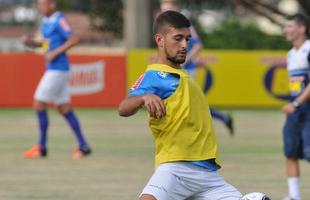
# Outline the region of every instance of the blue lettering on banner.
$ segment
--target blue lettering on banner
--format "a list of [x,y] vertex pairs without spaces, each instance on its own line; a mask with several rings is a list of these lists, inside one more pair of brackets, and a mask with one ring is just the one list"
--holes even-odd
[[278,65],[277,64],[270,66],[270,67],[265,74],[264,79],[264,86],[268,93],[272,95],[274,97],[281,100],[291,100],[292,98],[289,92],[289,91],[285,94],[278,94],[274,91],[273,90],[273,84],[277,84],[273,82],[275,81],[275,75],[278,69],[279,70],[284,70],[282,69],[287,67],[286,66]]

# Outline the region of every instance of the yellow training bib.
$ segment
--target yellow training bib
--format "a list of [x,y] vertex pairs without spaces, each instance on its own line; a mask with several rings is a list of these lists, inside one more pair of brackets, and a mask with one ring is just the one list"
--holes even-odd
[[164,100],[164,104],[166,109],[166,116],[161,119],[156,119],[149,116],[149,125],[155,139],[156,151],[155,162],[156,166],[162,163],[177,161],[198,161],[202,160],[215,159],[217,164],[219,165],[217,148],[217,144],[209,108],[204,95],[201,89],[188,73],[181,69],[175,69],[166,65],[158,64],[155,64],[148,66],[147,70],[162,71],[168,73],[179,75],[179,85],[175,92],[171,96]]

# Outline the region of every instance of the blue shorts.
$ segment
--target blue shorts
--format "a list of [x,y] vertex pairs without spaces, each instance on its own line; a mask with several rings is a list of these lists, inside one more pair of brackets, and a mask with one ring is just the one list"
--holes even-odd
[[283,131],[284,153],[287,158],[298,159],[304,159],[310,162],[310,101],[300,106],[298,110],[291,114],[287,116]]

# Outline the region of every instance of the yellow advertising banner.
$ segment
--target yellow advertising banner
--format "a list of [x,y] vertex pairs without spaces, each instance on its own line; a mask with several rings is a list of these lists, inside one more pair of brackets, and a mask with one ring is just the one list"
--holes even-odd
[[[284,104],[289,97],[289,88],[288,75],[285,66],[279,64],[285,62],[286,51],[253,51],[231,50],[209,50],[203,51],[198,59],[199,63],[203,63],[197,70],[195,78],[206,92],[208,101],[210,105],[214,106],[231,108],[272,107],[278,107]],[[156,50],[146,49],[138,49],[130,51],[128,56],[127,81],[127,88],[129,89],[143,72],[148,64],[155,63],[157,59]]]

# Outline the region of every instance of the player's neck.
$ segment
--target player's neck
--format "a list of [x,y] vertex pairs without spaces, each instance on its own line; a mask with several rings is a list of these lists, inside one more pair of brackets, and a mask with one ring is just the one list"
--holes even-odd
[[56,10],[50,12],[45,16],[48,17],[48,18],[52,16],[56,13]]
[[158,63],[161,64],[167,65],[173,68],[177,69],[181,69],[181,68],[180,64],[177,64],[165,58],[165,56],[161,56],[159,55]]
[[298,50],[304,43],[306,41],[306,37],[299,37],[299,38],[292,42],[292,43],[294,47],[294,48]]
[[173,68],[177,69],[181,69],[181,66],[178,64],[176,64],[168,60],[161,61],[159,58],[159,63],[162,64],[167,65]]

